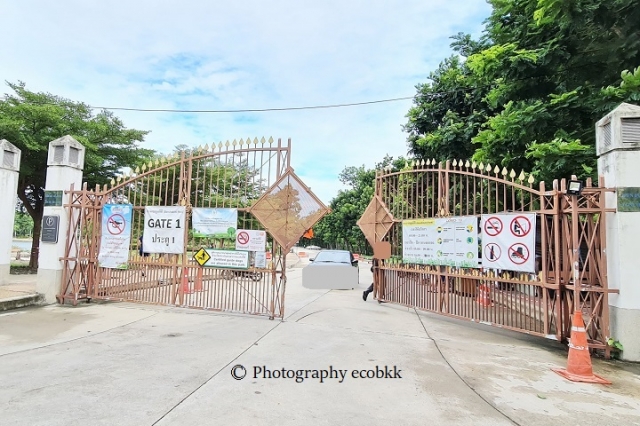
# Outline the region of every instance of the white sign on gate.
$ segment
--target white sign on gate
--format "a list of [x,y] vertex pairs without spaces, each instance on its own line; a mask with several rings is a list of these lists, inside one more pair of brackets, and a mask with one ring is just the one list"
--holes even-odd
[[403,256],[403,262],[436,265],[444,265],[468,268],[478,268],[478,241],[477,216],[460,216],[445,218],[417,219],[406,220],[402,222]]
[[210,255],[210,259],[203,265],[209,267],[241,269],[249,269],[249,252],[245,251],[223,250],[219,249],[207,248],[206,252]]
[[266,231],[262,230],[250,230],[238,229],[236,235],[236,250],[257,251],[265,252],[266,247]]
[[234,208],[192,208],[192,225],[194,237],[207,237],[223,239],[232,239],[236,237],[236,231],[238,219],[238,211]]
[[262,251],[256,251],[255,254],[255,262],[254,266],[257,268],[265,268],[267,267],[266,256],[266,252]]
[[131,204],[107,204],[103,206],[102,216],[101,239],[98,261],[100,266],[105,268],[124,269],[128,267],[129,250],[131,237],[131,227],[133,207]]
[[508,214],[494,214],[482,215],[482,238],[483,268],[535,273],[536,213],[510,213]]
[[145,206],[143,243],[144,253],[155,253],[182,254],[184,250],[184,241],[186,210],[185,206]]

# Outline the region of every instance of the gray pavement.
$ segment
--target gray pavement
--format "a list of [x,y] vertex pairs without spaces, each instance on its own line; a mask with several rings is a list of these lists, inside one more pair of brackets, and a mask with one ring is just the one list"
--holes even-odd
[[[549,369],[566,366],[566,351],[559,343],[374,301],[362,302],[361,292],[372,280],[367,264],[362,264],[360,290],[308,290],[301,286],[301,269],[288,269],[285,321],[271,321],[265,318],[126,303],[100,303],[20,309],[0,314],[0,425],[271,425],[337,425],[425,425],[544,425],[577,424],[581,425],[640,424],[640,365],[594,360],[594,370],[614,382],[609,386],[569,383]],[[309,376],[299,384],[292,378],[254,377],[255,368],[266,368],[275,376],[277,370],[301,371]],[[354,378],[352,374],[377,368],[399,369],[401,378]],[[330,369],[347,371],[344,378],[313,379],[313,371]],[[248,375],[242,380],[232,378],[231,367],[242,364]]]

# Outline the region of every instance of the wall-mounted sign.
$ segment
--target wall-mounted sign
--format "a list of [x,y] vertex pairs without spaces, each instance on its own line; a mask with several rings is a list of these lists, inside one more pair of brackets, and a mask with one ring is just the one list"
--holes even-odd
[[51,206],[56,207],[62,206],[63,191],[57,191],[45,190],[44,195],[44,206],[47,207]]
[[41,240],[44,243],[54,243],[54,244],[58,242],[59,226],[59,221],[60,217],[57,215],[43,215],[42,229]]
[[620,212],[640,212],[640,188],[636,187],[629,187],[625,188],[617,188],[617,210]]

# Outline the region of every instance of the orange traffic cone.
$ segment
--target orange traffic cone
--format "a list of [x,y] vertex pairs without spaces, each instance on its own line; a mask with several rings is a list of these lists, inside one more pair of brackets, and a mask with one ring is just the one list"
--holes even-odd
[[582,312],[576,311],[573,316],[569,349],[567,369],[551,369],[570,381],[579,382],[606,384],[611,384],[611,382],[593,373],[586,332],[582,315]]
[[492,305],[490,297],[490,290],[487,285],[481,284],[478,289],[478,293],[477,302],[482,306],[487,307]]
[[184,294],[191,294],[194,292],[190,289],[188,273],[188,268],[184,267],[186,268],[183,268],[183,275],[182,279],[183,291]]
[[203,291],[202,283],[203,279],[203,268],[198,266],[197,271],[197,276],[195,281],[194,290],[197,292]]

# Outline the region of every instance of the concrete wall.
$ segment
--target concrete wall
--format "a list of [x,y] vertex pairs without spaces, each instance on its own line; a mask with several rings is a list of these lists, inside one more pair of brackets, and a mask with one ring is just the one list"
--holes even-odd
[[[624,348],[621,358],[632,361],[640,361],[640,269],[640,212],[624,212],[606,213],[606,254],[608,283],[609,288],[619,290],[619,294],[609,294],[610,320],[610,332],[608,336],[620,341]],[[596,130],[599,174],[603,176],[606,188],[614,188],[617,192],[607,193],[605,199],[607,208],[617,208],[617,193],[620,188],[640,188],[640,132],[632,131],[628,128],[623,132],[623,119],[640,119],[640,107],[628,104],[623,104],[596,123]]]
[[0,284],[4,284],[10,282],[10,267],[12,250],[13,228],[15,213],[19,172],[21,157],[21,151],[5,139],[0,140],[0,201],[0,218],[2,218],[2,226],[0,226]]

